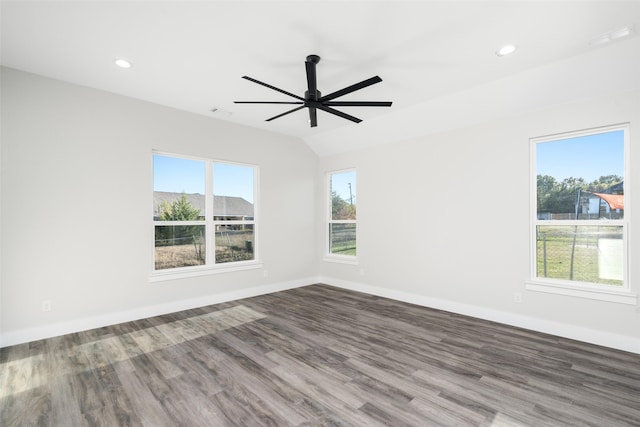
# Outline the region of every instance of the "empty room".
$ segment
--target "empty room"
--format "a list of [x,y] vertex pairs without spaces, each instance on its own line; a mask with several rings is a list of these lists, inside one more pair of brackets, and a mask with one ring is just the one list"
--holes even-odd
[[536,426],[640,426],[640,224],[640,175],[634,166],[640,164],[640,1],[11,1],[0,0],[0,25],[0,425],[5,426]]

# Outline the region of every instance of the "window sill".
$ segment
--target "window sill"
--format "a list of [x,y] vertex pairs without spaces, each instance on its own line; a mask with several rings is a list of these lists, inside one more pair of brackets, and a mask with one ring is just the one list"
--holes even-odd
[[258,269],[263,267],[263,263],[258,261],[247,261],[243,262],[236,262],[231,265],[201,266],[170,269],[152,272],[149,277],[149,282],[158,282],[185,278],[210,275],[247,270]]
[[532,281],[527,281],[524,286],[527,290],[564,295],[616,303],[633,305],[637,305],[637,295],[625,290],[620,291],[593,287],[593,288],[560,284]]
[[338,255],[328,254],[323,257],[323,261],[327,262],[331,262],[345,264],[354,265],[358,265],[358,261],[356,256],[352,256]]

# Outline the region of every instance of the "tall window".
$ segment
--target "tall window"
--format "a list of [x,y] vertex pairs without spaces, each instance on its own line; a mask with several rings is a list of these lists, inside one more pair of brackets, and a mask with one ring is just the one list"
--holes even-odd
[[334,255],[338,258],[343,257],[354,261],[356,254],[356,197],[357,193],[356,180],[356,170],[349,170],[347,171],[332,172],[328,174],[328,250],[328,254]]
[[629,126],[623,125],[532,139],[532,155],[534,159],[535,198],[532,225],[533,280],[542,284],[605,291],[628,291],[627,268],[627,240],[625,214],[625,175],[625,148]]
[[212,160],[182,157],[157,153],[153,155],[154,172],[153,211],[154,235],[154,270],[200,269],[221,264],[246,262],[255,260],[256,239],[255,202],[257,167],[253,166],[220,162]]

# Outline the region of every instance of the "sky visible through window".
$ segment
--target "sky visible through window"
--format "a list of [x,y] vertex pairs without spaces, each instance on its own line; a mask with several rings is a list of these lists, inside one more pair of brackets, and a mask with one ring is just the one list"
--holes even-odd
[[583,178],[588,184],[602,176],[613,175],[624,177],[624,130],[615,131],[577,137],[536,144],[536,174],[553,176],[558,182],[568,178]]
[[[153,157],[154,165],[154,191],[159,191],[192,194],[205,194],[205,161],[158,155],[156,153]],[[253,204],[253,188],[254,180],[253,176],[254,168],[245,166],[223,163],[214,163],[214,195],[219,196],[234,196],[241,197]]]
[[[352,197],[353,204],[356,204],[356,171],[348,171],[341,173],[333,173],[331,176],[331,190],[336,192],[344,201],[350,202]],[[349,184],[351,185],[351,189],[349,188]]]

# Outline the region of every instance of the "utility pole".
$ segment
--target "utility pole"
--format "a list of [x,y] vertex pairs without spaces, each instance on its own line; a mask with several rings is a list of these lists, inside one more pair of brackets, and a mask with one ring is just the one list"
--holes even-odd
[[352,186],[350,182],[348,183],[350,195],[350,205],[353,206],[353,201],[352,190]]
[[[577,227],[577,223],[574,227],[572,247],[571,253],[570,268],[570,275],[569,279],[573,281],[574,271],[574,267],[575,249],[576,245],[577,233],[578,225]],[[579,218],[579,213],[581,194],[581,190],[582,189],[578,188],[577,195],[577,199],[575,207],[575,219],[578,220]]]

